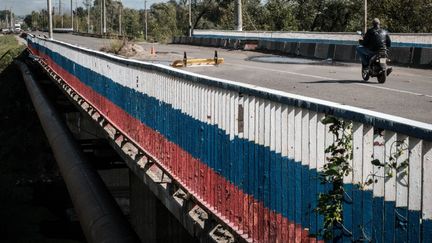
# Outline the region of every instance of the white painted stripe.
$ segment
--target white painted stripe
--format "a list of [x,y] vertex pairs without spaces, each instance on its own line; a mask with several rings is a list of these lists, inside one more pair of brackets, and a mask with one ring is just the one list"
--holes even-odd
[[[374,180],[377,180],[376,181],[373,185],[373,193],[374,197],[383,197],[384,195],[384,168],[381,166],[373,166],[373,170],[375,175]],[[385,155],[384,136],[381,135],[383,134],[376,134],[374,138],[373,155],[373,159],[379,160],[383,164],[385,160]]]
[[275,114],[274,129],[271,130],[274,131],[274,136],[275,144],[276,148],[275,149],[276,153],[282,153],[282,125],[283,127],[282,120],[282,107],[281,105],[276,103]]
[[317,120],[318,120],[317,127],[317,162],[316,167],[318,172],[322,171],[325,161],[325,136],[326,132],[325,129],[326,129],[324,124],[320,121],[323,119],[324,115],[323,113],[318,113]]
[[281,150],[282,156],[288,156],[288,149],[289,151],[288,144],[288,111],[289,109],[287,105],[282,105],[281,124],[281,140],[282,152]]
[[320,122],[317,118],[317,113],[315,112],[310,112],[309,117],[309,151],[310,149],[309,156],[309,168],[312,169],[316,169],[317,167],[317,126],[318,122]]
[[[410,144],[409,145],[410,152],[409,157],[409,174],[410,172],[409,181],[409,190],[408,188],[409,194],[408,209],[412,210],[421,211],[421,198],[422,188],[421,190],[422,182],[422,168],[423,150],[422,152],[423,145],[423,141],[415,138],[410,137],[409,140]],[[431,193],[430,191],[424,193]]]
[[301,149],[301,164],[305,166],[309,166],[309,159],[310,155],[309,144],[310,144],[309,139],[309,114],[308,110],[304,109],[302,109],[302,119],[301,138],[301,144],[302,142]]
[[[361,113],[370,116],[411,126],[418,127],[423,129],[432,130],[432,124],[424,123],[382,113],[345,105],[343,105],[336,103],[289,93],[242,83],[221,79],[208,77],[204,75],[196,74],[162,65],[143,62],[135,60],[131,60],[96,51],[92,50],[87,50],[93,53],[98,53],[98,54],[114,60],[126,61],[131,63],[145,65],[142,67],[128,67],[130,68],[134,68],[142,70],[147,70],[146,66],[154,66],[169,71],[185,74],[193,77],[202,78],[212,81],[219,82],[240,87],[248,88],[249,89],[273,94],[302,101],[310,102],[329,107],[339,109]],[[59,41],[48,42],[55,47],[52,48],[60,53],[64,53],[64,49],[69,49],[65,46],[76,46],[61,42],[64,46],[53,44]],[[153,80],[160,75],[156,72],[152,71],[146,73],[146,80]],[[298,74],[301,75],[314,76],[315,78],[328,79],[327,77],[303,74]],[[104,59],[100,57],[95,57],[94,65],[99,61]],[[68,58],[75,59],[74,57],[68,55]],[[127,86],[126,82],[121,84]],[[80,49],[86,49],[85,47]],[[73,60],[77,62],[79,60]],[[110,64],[115,66],[116,64]],[[272,72],[272,69],[268,70]],[[117,82],[121,81],[115,80]]]
[[290,107],[288,113],[288,158],[293,159],[294,159],[295,155],[295,148],[294,150],[295,142],[295,125],[294,127],[295,121],[295,109],[292,107]]
[[[363,125],[363,174],[362,172],[363,178],[362,180],[365,184],[369,179],[373,179],[373,166],[371,162],[374,158],[373,157],[373,142],[374,130],[372,126],[367,125]],[[364,190],[369,190],[373,189],[373,184],[369,184],[371,185],[366,185],[364,186]]]
[[373,88],[385,90],[390,91],[401,93],[403,93],[418,96],[422,96],[432,98],[432,95],[418,93],[404,90],[402,90],[391,88],[380,86],[368,84],[359,83],[355,83],[356,85],[365,86]]
[[299,108],[295,108],[295,115],[294,130],[294,157],[295,161],[299,162],[302,161],[302,110]]
[[[357,184],[358,185],[362,183],[363,171],[362,166],[363,168],[363,124],[355,122],[353,124],[353,154],[352,169],[353,167],[352,176],[352,180],[353,184]],[[347,181],[348,184],[351,181]]]
[[432,220],[432,165],[432,142],[425,142],[424,145],[423,167],[422,171],[423,175],[422,194],[422,211],[423,213],[422,218]]
[[[389,176],[385,175],[385,191],[384,200],[387,201],[395,201],[396,199],[396,180],[395,176],[396,174],[396,170],[389,166],[386,170],[392,173],[393,176]],[[396,133],[395,133],[391,131],[385,131],[385,162],[390,162],[390,157],[392,156],[393,158],[395,151],[396,153]]]
[[[408,205],[408,167],[407,169],[398,171],[396,171],[396,207],[407,207]],[[408,144],[409,142],[406,136],[398,134],[397,135],[397,139],[399,147],[400,145],[399,149],[408,149]],[[397,166],[399,167],[404,160],[408,158],[408,151],[404,150],[397,160]]]

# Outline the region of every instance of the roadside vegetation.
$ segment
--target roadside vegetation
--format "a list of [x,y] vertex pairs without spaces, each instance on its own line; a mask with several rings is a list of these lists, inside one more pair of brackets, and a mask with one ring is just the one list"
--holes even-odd
[[[244,30],[279,31],[314,31],[337,32],[352,32],[363,29],[363,14],[364,0],[326,0],[322,1],[310,0],[242,0]],[[390,1],[368,0],[368,15],[370,20],[375,17],[380,18],[385,28],[392,32],[432,32],[432,0],[411,0],[408,5],[405,0],[394,0]],[[155,3],[147,10],[148,18],[148,36],[150,41],[168,41],[174,36],[188,35],[188,0],[170,1],[163,3]],[[236,0],[192,0],[192,29],[235,29]],[[144,34],[145,13],[143,9],[138,10],[124,7],[120,1],[106,0],[107,8],[107,24],[108,32],[115,34],[119,33],[120,19],[121,14],[121,34],[143,40]],[[75,25],[80,32],[100,33],[101,19],[101,0],[81,0],[84,6],[76,9]],[[47,16],[46,10],[33,12],[24,19],[29,27],[39,29],[46,28]],[[71,20],[69,14],[65,13],[63,17],[63,27],[71,27]],[[54,15],[54,26],[61,28],[61,16]],[[87,9],[90,9],[90,25],[87,24]]]
[[12,62],[14,58],[18,56],[25,48],[24,46],[20,46],[18,42],[15,37],[11,35],[6,35],[8,36],[0,36],[0,72],[1,72]]

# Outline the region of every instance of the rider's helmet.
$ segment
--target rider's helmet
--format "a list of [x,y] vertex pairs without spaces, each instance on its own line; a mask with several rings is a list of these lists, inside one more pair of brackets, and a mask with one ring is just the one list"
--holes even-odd
[[372,24],[374,28],[379,27],[380,23],[380,20],[378,18],[374,18],[372,22]]

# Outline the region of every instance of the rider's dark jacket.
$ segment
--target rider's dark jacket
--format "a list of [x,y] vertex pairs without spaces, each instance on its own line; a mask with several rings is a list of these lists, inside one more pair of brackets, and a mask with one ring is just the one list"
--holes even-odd
[[362,45],[372,51],[377,51],[381,49],[386,49],[390,47],[391,47],[391,41],[387,31],[383,29],[376,27],[372,28],[370,28],[366,33],[363,38]]

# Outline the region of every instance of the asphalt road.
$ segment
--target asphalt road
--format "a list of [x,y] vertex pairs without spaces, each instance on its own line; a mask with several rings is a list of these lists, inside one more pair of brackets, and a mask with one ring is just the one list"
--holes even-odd
[[[280,58],[274,55],[256,52],[183,45],[170,45],[138,43],[144,50],[144,54],[137,58],[145,61],[168,64],[174,60],[183,58],[183,51],[187,52],[188,58],[212,58],[216,49],[219,56],[225,58],[225,63],[216,67],[208,66],[188,67],[183,69],[196,73],[255,85],[280,90],[292,93],[354,106],[407,118],[432,124],[432,70],[395,67],[385,84],[378,84],[375,78],[367,82],[362,81],[360,73],[360,64],[346,63],[331,63],[323,61],[316,61],[297,58]],[[55,39],[97,50],[104,46],[109,45],[111,41],[94,38],[84,37],[67,34],[54,34]],[[258,57],[276,57],[277,61],[282,61],[287,63],[267,63],[254,60]],[[153,45],[156,50],[156,55],[150,55],[150,49]]]

